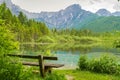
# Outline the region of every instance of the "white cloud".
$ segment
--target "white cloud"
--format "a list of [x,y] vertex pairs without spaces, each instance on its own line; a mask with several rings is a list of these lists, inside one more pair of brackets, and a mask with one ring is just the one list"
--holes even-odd
[[47,11],[57,11],[61,9],[63,9],[67,7],[72,4],[76,4],[77,3],[76,0],[58,0],[60,1],[56,0],[12,0],[12,2],[16,4],[17,6],[18,4],[21,8],[34,12]]
[[114,5],[113,8],[114,9],[118,11],[120,11],[120,4],[118,3]]
[[20,6],[22,8],[28,10],[32,12],[48,11],[57,11],[61,9],[63,9],[70,5],[75,4],[76,4],[76,3],[81,5],[83,9],[85,9],[89,11],[96,12],[98,9],[105,8],[110,11],[113,12],[117,10],[118,11],[120,11],[120,2],[119,2],[116,0],[12,0],[15,4]]
[[[89,10],[89,11],[96,12],[98,9],[104,8],[112,12],[116,11],[116,10],[120,10],[120,3],[117,0],[77,0],[79,2],[79,4],[81,4],[81,5],[83,9]],[[82,3],[81,3],[82,2]]]

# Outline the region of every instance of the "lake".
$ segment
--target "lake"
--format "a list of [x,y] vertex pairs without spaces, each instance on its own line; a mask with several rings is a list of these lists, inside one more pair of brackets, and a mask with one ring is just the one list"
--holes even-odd
[[96,45],[92,45],[76,44],[71,44],[65,43],[67,44],[21,44],[21,47],[20,48],[22,53],[24,54],[28,54],[35,55],[40,54],[52,56],[57,56],[58,58],[58,60],[57,61],[53,61],[51,62],[56,63],[65,64],[64,68],[76,68],[79,60],[79,57],[82,55],[86,55],[90,58],[99,57],[100,55],[108,53],[108,54],[112,54],[118,56],[120,56],[120,49],[118,48],[116,48],[108,46],[106,47],[107,46]]

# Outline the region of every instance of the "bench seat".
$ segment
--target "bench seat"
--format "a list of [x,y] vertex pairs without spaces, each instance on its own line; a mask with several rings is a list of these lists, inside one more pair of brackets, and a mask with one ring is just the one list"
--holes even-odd
[[[58,68],[64,66],[64,64],[55,64],[49,63],[45,63],[44,66],[47,67],[51,67]],[[33,62],[22,62],[23,65],[35,66],[39,66],[39,63]]]
[[58,68],[64,66],[64,64],[57,64],[45,63],[44,66],[47,67],[51,67]]

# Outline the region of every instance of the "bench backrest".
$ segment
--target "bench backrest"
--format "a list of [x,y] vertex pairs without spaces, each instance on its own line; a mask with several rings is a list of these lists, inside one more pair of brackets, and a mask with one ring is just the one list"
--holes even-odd
[[7,56],[9,56],[13,57],[11,56],[15,57],[24,58],[37,59],[41,57],[43,57],[43,60],[58,60],[58,58],[57,57],[49,56],[36,55],[32,55],[20,54],[7,54]]

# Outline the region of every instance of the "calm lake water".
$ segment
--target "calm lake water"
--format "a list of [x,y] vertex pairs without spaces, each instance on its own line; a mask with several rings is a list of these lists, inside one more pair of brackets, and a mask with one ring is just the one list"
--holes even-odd
[[25,54],[38,55],[36,54],[50,55],[57,56],[58,58],[58,60],[57,61],[53,61],[51,62],[56,63],[65,64],[64,68],[76,68],[78,63],[79,57],[82,55],[86,55],[90,58],[99,57],[100,55],[108,53],[108,54],[112,54],[118,56],[120,56],[120,50],[119,48],[107,47],[95,45],[96,46],[87,45],[89,46],[82,46],[79,44],[61,44],[63,45],[59,44],[22,44],[21,47],[21,51]]

